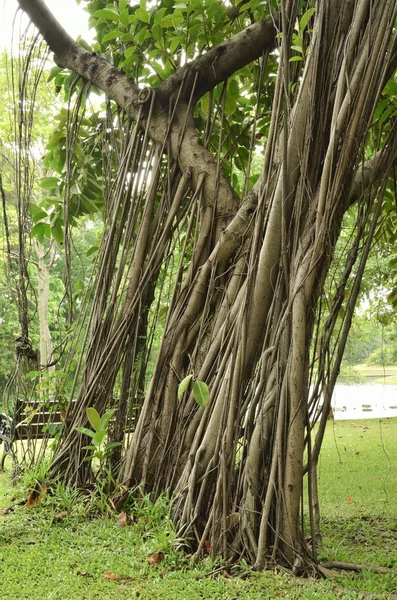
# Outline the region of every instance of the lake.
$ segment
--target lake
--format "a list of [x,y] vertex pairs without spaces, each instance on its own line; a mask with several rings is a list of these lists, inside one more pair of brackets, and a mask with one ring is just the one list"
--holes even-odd
[[389,417],[397,417],[397,385],[390,384],[369,383],[361,385],[357,384],[353,385],[341,384],[336,384],[332,400],[332,405],[335,420],[356,419],[363,419]]

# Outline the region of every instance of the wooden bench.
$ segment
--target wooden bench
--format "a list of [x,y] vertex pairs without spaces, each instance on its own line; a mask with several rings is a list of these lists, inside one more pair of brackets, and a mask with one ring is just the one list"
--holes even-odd
[[58,408],[58,402],[54,401],[40,402],[42,401],[26,401],[18,398],[15,404],[13,412],[13,416],[3,413],[0,414],[0,444],[3,443],[3,453],[0,462],[0,470],[4,469],[5,460],[8,454],[12,459],[15,466],[19,465],[14,447],[16,440],[32,440],[43,439],[53,437],[60,429],[62,425],[62,419],[60,410]]
[[[0,470],[4,469],[5,460],[8,454],[12,459],[15,467],[19,464],[15,450],[15,442],[17,441],[45,439],[54,437],[61,429],[63,422],[64,413],[59,410],[57,401],[26,401],[18,398],[15,404],[12,417],[4,413],[0,414],[0,444],[3,443],[3,453],[0,462]],[[128,417],[127,422],[124,426],[124,431],[130,433],[134,431],[135,427],[135,417]],[[115,424],[116,420],[113,416],[109,424]]]

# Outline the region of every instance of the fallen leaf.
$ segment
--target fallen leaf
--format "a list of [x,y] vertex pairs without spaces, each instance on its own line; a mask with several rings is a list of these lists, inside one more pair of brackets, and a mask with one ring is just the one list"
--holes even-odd
[[347,498],[348,502],[352,502],[352,498],[350,497]]
[[37,483],[32,491],[29,495],[26,504],[28,508],[34,507],[41,503],[43,500],[47,490],[47,485],[45,481],[41,483]]
[[53,522],[57,522],[65,518],[69,515],[68,511],[60,511],[62,512],[56,513],[53,517]]
[[76,574],[82,576],[87,577],[91,577],[93,576],[89,573],[85,571],[77,571]]
[[122,528],[126,526],[128,523],[128,518],[126,512],[120,512],[117,519],[117,524]]
[[355,455],[359,455],[360,453],[361,452],[357,451],[356,450]]
[[120,579],[120,575],[112,573],[107,573],[103,576],[107,579],[114,580]]
[[148,564],[151,565],[158,564],[164,560],[165,556],[163,552],[155,552],[148,556]]
[[228,571],[225,569],[223,569],[222,573],[223,577],[228,578],[232,578]]
[[78,567],[76,566],[78,566],[76,562],[69,565],[70,570],[71,569],[74,569]]
[[12,506],[10,506],[6,508],[0,510],[0,514],[5,515],[6,515],[13,510],[14,507]]

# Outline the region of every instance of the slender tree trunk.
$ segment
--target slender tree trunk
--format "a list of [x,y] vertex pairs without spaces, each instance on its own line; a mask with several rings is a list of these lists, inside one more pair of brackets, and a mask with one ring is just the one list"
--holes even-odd
[[[39,323],[40,347],[40,364],[43,366],[49,365],[53,360],[53,346],[51,333],[49,327],[49,321],[48,317],[49,311],[49,297],[50,273],[55,259],[56,249],[53,243],[48,251],[35,238],[34,247],[37,258],[38,286],[37,295],[37,300]],[[47,374],[55,373],[55,365],[47,366]]]

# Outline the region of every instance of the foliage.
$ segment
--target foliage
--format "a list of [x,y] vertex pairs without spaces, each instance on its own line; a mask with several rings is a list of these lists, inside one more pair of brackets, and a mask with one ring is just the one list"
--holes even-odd
[[[193,382],[192,391],[194,398],[199,406],[205,408],[209,401],[209,391],[208,387],[205,382],[197,380]],[[178,398],[179,400],[188,388],[193,377],[193,375],[188,375],[181,381],[178,387]]]
[[101,474],[105,471],[105,466],[115,447],[121,446],[119,442],[109,442],[108,437],[108,430],[111,418],[115,415],[116,409],[108,409],[101,417],[93,406],[86,409],[88,420],[92,427],[92,430],[85,427],[78,427],[76,428],[78,432],[91,438],[92,440],[92,445],[84,446],[83,450],[89,450],[92,452],[84,459],[91,462],[95,460],[99,463],[98,473]]

